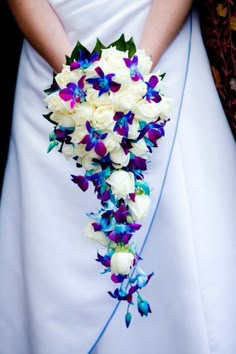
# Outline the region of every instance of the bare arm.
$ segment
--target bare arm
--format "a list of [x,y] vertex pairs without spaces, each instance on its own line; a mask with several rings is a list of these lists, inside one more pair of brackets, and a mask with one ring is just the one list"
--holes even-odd
[[153,0],[143,33],[139,44],[139,48],[147,50],[145,51],[152,56],[153,66],[155,66],[158,61],[167,48],[177,35],[181,28],[192,6],[193,0]]
[[71,54],[72,47],[61,23],[59,19],[50,5],[47,0],[8,0],[9,7],[18,25],[25,37],[38,52],[49,64],[57,73],[62,69],[62,65],[65,61],[65,55]]

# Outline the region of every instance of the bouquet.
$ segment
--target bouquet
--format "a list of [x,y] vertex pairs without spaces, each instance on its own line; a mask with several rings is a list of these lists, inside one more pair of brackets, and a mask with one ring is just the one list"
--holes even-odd
[[147,285],[154,273],[146,273],[139,265],[142,259],[138,252],[138,246],[134,236],[136,231],[141,228],[141,221],[149,211],[151,189],[144,177],[147,170],[147,163],[154,148],[158,147],[157,141],[164,136],[166,123],[170,118],[171,100],[162,93],[164,74],[151,73],[152,63],[151,57],[143,50],[137,49],[132,38],[126,42],[124,34],[116,41],[105,47],[98,38],[95,47],[91,52],[78,41],[61,72],[53,75],[52,84],[45,92],[47,96],[45,100],[49,113],[43,115],[55,126],[49,136],[48,152],[55,148],[68,159],[73,159],[81,172],[70,177],[72,181],[85,193],[91,183],[101,206],[99,210],[87,212],[89,222],[85,229],[85,234],[103,246],[97,253],[96,261],[103,267],[102,274],[110,274],[111,280],[115,285],[115,290],[108,292],[111,297],[119,301],[127,302],[127,311],[125,315],[125,323],[128,328],[132,319],[131,308],[135,303],[140,316],[147,316],[151,311],[150,303],[141,296],[141,289]]

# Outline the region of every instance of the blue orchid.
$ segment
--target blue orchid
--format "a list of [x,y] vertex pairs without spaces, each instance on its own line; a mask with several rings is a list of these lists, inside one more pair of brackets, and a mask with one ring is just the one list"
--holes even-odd
[[154,75],[152,75],[149,80],[150,81],[146,82],[147,87],[147,91],[145,95],[142,97],[145,98],[149,102],[153,101],[157,103],[161,101],[161,97],[158,91],[154,90],[158,82],[158,77]]
[[108,238],[113,241],[117,243],[121,243],[125,245],[128,244],[128,243],[132,236],[134,232],[140,229],[141,225],[136,223],[125,224],[120,223],[116,223],[114,229],[109,233],[108,234]]
[[89,174],[87,178],[92,182],[95,188],[95,193],[97,193],[97,197],[101,200],[102,204],[110,199],[113,200],[114,198],[111,194],[110,188],[108,191],[107,187],[106,178],[110,176],[111,170],[110,172],[110,167],[108,167],[98,172],[93,174]]
[[84,51],[80,49],[79,52],[79,58],[75,61],[71,62],[70,66],[70,70],[82,69],[86,69],[93,63],[98,60],[99,60],[99,56],[98,52],[92,53],[94,54],[87,53]]
[[103,71],[100,67],[96,67],[95,71],[98,75],[98,77],[85,79],[87,82],[91,84],[92,84],[94,89],[99,91],[98,97],[105,93],[110,92],[108,91],[116,92],[120,89],[121,85],[118,83],[112,80],[112,78],[116,75],[112,73],[105,75]]
[[144,123],[140,122],[140,133],[138,137],[138,140],[142,139],[144,137],[147,146],[150,150],[150,147],[157,147],[157,140],[164,136],[165,135],[165,131],[164,128],[167,121],[167,120],[160,121],[160,119],[156,120],[156,122],[146,123]]
[[143,170],[144,172],[147,168],[147,163],[146,159],[142,158],[143,157],[136,156],[132,154],[131,155],[130,160],[128,166],[127,165],[127,170],[132,171],[137,179],[142,179],[143,177]]
[[130,76],[133,81],[138,81],[139,79],[143,80],[143,77],[141,73],[139,72],[138,67],[138,56],[136,55],[134,55],[132,59],[126,58],[124,58],[125,63],[128,68],[129,68],[130,72]]
[[75,83],[71,82],[67,84],[67,87],[59,91],[59,96],[65,101],[71,101],[70,104],[71,108],[74,108],[75,104],[79,102],[79,103],[84,102],[86,98],[86,94],[83,90],[84,86],[85,75],[83,75],[79,80],[77,86]]
[[132,303],[132,294],[129,294],[129,292],[127,292],[121,288],[119,290],[117,287],[113,293],[110,290],[108,293],[110,296],[119,300],[126,301],[129,303]]
[[127,138],[128,137],[129,125],[131,125],[133,123],[134,115],[130,110],[129,112],[125,114],[124,112],[116,112],[113,118],[116,123],[113,130],[117,132],[118,134]]
[[108,252],[103,256],[101,255],[97,252],[97,256],[96,261],[100,262],[100,263],[106,267],[107,267],[107,270],[110,271],[110,262],[112,255],[114,252],[115,251],[111,250]]
[[107,133],[101,133],[100,131],[96,130],[92,127],[88,121],[86,122],[86,126],[88,133],[84,137],[79,143],[84,144],[86,144],[86,146],[85,150],[88,151],[92,150],[94,148],[97,155],[102,157],[105,156],[106,152],[106,148],[102,140],[106,139]]

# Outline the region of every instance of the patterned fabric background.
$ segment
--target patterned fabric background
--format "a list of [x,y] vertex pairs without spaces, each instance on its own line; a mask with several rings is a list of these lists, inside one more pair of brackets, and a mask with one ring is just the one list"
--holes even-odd
[[230,126],[236,140],[236,47],[235,43],[236,35],[236,4],[235,0],[228,0],[222,1],[216,0],[199,0],[198,3],[200,12],[200,16],[203,38],[209,58],[212,72],[216,86],[218,92]]

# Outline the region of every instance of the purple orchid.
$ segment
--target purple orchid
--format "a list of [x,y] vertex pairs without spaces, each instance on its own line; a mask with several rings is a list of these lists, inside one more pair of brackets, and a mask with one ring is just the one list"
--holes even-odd
[[79,143],[82,144],[86,144],[86,148],[85,149],[86,151],[90,151],[94,148],[98,156],[102,157],[106,155],[107,151],[105,146],[102,140],[106,138],[107,134],[108,133],[100,133],[102,132],[96,130],[92,127],[88,121],[86,121],[86,126],[88,133],[84,137]]
[[132,303],[132,295],[128,293],[122,289],[119,289],[117,287],[113,293],[110,290],[108,293],[110,296],[119,300],[127,301],[128,303]]
[[128,154],[131,148],[133,147],[131,143],[130,139],[123,137],[121,143],[121,145],[126,155],[127,154]]
[[165,134],[164,127],[167,121],[168,120],[165,120],[160,123],[157,122],[159,121],[148,123],[146,123],[142,128],[142,125],[141,124],[140,134],[138,138],[138,140],[139,140],[144,137],[145,137],[145,141],[148,147],[157,147],[157,140],[164,136]]
[[123,223],[127,222],[127,218],[130,214],[129,210],[127,210],[127,208],[125,204],[121,204],[117,210],[115,211],[114,212],[115,221],[118,223]]
[[112,232],[116,227],[117,223],[122,224],[120,223],[125,223],[127,222],[127,218],[130,214],[129,210],[127,210],[127,207],[123,204],[120,205],[118,209],[114,210],[114,206],[112,203],[113,207],[111,206],[109,207],[113,209],[106,209],[104,212],[103,209],[98,213],[96,215],[94,214],[90,214],[90,217],[96,220],[92,225],[93,225],[94,231],[102,231],[106,233],[108,232]]
[[126,114],[122,112],[116,112],[113,118],[114,121],[116,121],[116,123],[113,130],[117,132],[118,134],[127,138],[128,137],[129,125],[133,124],[134,114],[130,111]]
[[110,267],[110,263],[112,254],[112,252],[108,253],[103,256],[101,255],[97,252],[97,257],[96,261],[100,262],[103,265],[108,268]]
[[100,171],[91,175],[86,173],[87,178],[93,183],[95,192],[96,193],[99,200],[101,200],[101,203],[105,205],[108,200],[112,200],[114,198],[111,194],[111,191],[106,189],[108,188],[107,187],[106,178],[110,176],[110,167],[106,167],[108,168],[103,169]]
[[128,243],[132,236],[134,232],[140,229],[141,225],[136,223],[124,224],[120,223],[116,223],[114,229],[107,235],[109,239],[115,242],[116,243],[123,243],[124,245],[128,244]]
[[125,279],[127,278],[127,275],[119,274],[112,274],[111,276],[111,280],[115,283],[122,283],[124,280]]
[[147,101],[151,103],[151,101],[153,101],[157,103],[161,101],[161,97],[158,91],[154,90],[158,82],[158,77],[154,75],[152,75],[149,80],[148,82],[145,82],[147,86],[147,91],[143,98],[146,98]]
[[96,52],[92,54],[86,54],[86,52],[82,50],[79,50],[79,58],[75,61],[71,62],[70,66],[70,70],[82,69],[86,69],[93,63],[98,60],[99,60],[99,56],[98,52]]
[[142,177],[142,172],[146,170],[147,170],[147,163],[146,159],[142,158],[143,157],[136,156],[132,154],[131,153],[131,157],[129,163],[127,167],[128,170],[133,172],[136,177],[136,178],[140,179],[138,178]]
[[115,221],[113,217],[112,216],[112,211],[107,211],[109,212],[104,212],[100,217],[99,221],[97,222],[92,223],[95,232],[96,231],[102,231],[105,233],[109,232],[110,231],[114,228],[115,224]]
[[84,86],[85,75],[83,75],[78,82],[78,85],[74,84],[76,83],[71,82],[67,84],[67,87],[59,91],[59,96],[65,101],[71,101],[70,103],[70,107],[73,108],[74,108],[75,104],[79,102],[79,103],[84,102],[86,98],[86,94],[83,90]]
[[87,181],[86,177],[79,175],[80,176],[71,175],[72,179],[71,177],[72,182],[74,182],[82,191],[86,191],[88,189],[89,185],[88,180]]
[[[130,283],[136,283],[136,284],[130,287],[130,293],[132,294],[136,292],[137,290],[142,288],[147,285],[149,281],[154,274],[153,272],[149,274],[143,273],[145,272],[140,272],[136,266],[136,271],[137,273],[135,277],[130,279]],[[139,257],[136,253],[136,261],[137,263],[140,259],[140,255]]]
[[103,71],[100,67],[97,67],[95,70],[98,75],[98,77],[85,79],[87,82],[91,84],[92,84],[94,89],[99,91],[99,94],[97,95],[101,96],[103,93],[110,92],[108,91],[117,92],[120,88],[122,86],[111,79],[116,75],[112,73],[105,75]]
[[130,76],[133,81],[138,81],[139,79],[143,80],[143,77],[141,73],[139,72],[138,67],[138,56],[136,55],[134,55],[132,59],[126,58],[124,58],[125,63],[128,68],[129,68],[130,72]]

